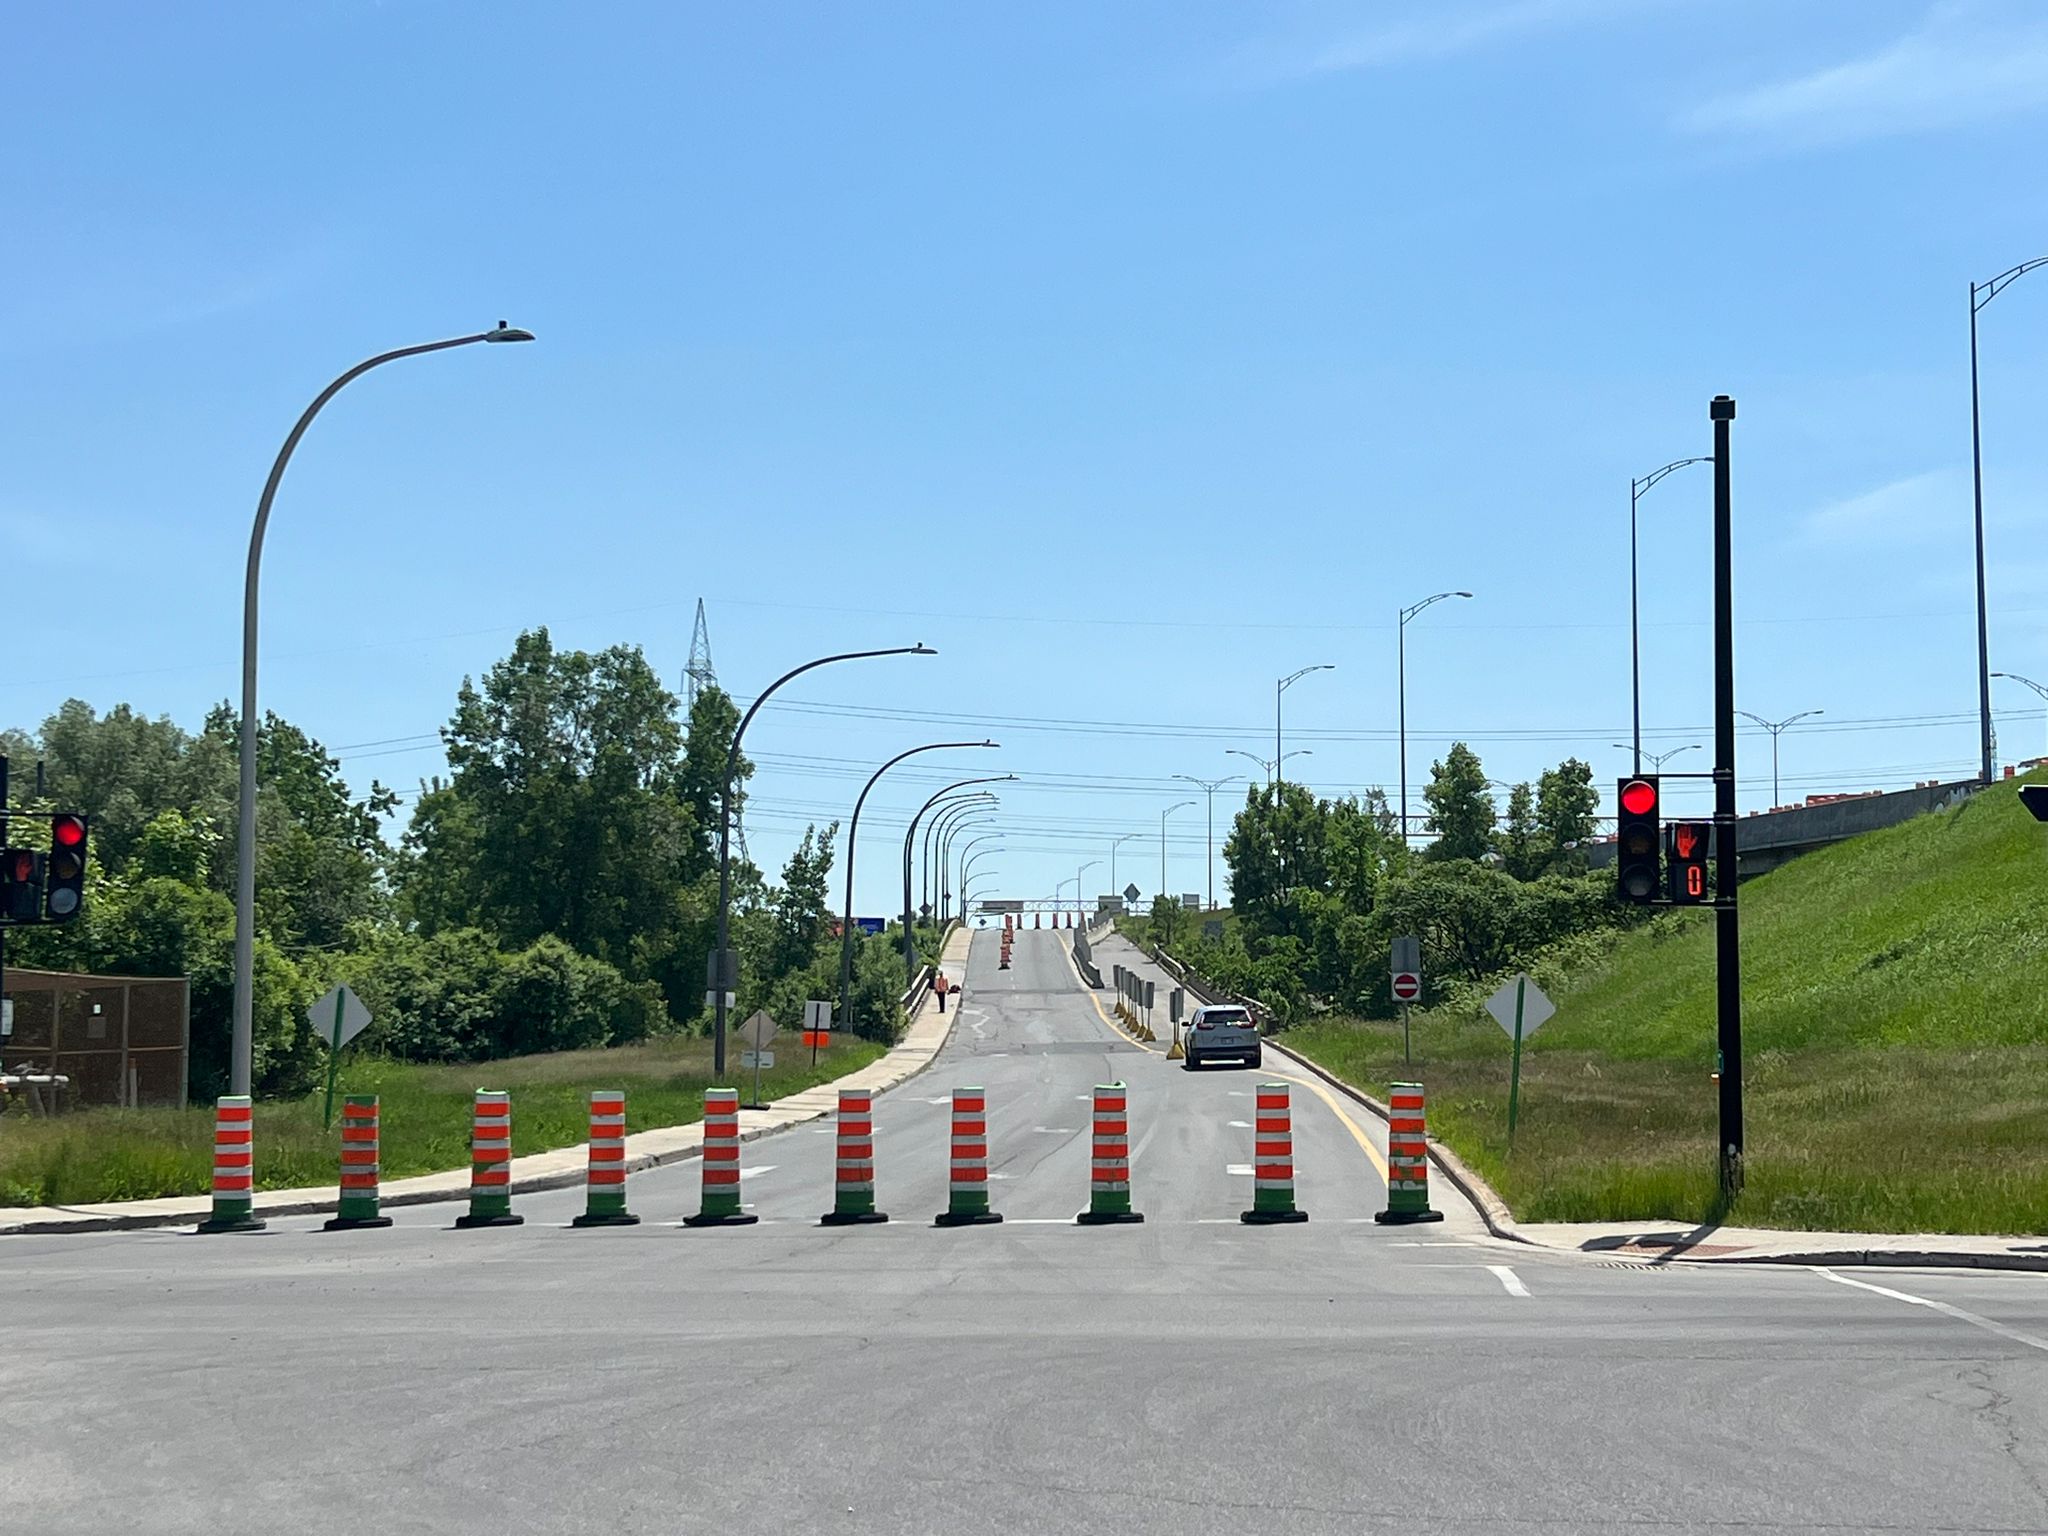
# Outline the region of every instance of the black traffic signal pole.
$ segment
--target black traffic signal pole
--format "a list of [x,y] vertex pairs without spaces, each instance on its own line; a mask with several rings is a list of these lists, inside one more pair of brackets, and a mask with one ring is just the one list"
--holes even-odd
[[1735,697],[1732,622],[1732,499],[1729,428],[1735,415],[1735,400],[1722,394],[1709,403],[1714,439],[1715,685],[1715,867],[1717,927],[1717,1038],[1719,1069],[1719,1183],[1724,1197],[1733,1197],[1742,1187],[1743,1121],[1738,896],[1736,848],[1737,827]]

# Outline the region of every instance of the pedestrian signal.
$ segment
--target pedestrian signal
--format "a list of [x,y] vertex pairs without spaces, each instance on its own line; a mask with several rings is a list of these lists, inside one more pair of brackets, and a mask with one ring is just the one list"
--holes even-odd
[[1711,823],[1696,821],[1682,821],[1670,824],[1666,830],[1670,889],[1670,900],[1676,904],[1699,904],[1710,899],[1707,859]]
[[4,890],[0,890],[0,909],[11,922],[34,922],[37,917],[41,899],[42,855],[30,849],[7,849],[0,857],[0,877],[4,877]]

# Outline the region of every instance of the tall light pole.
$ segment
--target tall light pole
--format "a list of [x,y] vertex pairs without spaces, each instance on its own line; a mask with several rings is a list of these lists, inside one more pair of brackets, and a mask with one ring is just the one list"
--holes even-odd
[[[975,872],[975,880],[988,880],[998,878],[998,872],[992,869]],[[962,911],[964,916],[969,906],[969,893],[965,883],[963,883],[962,896]]]
[[1215,790],[1226,784],[1241,781],[1242,776],[1233,776],[1213,781],[1205,781],[1186,774],[1174,774],[1174,778],[1196,785],[1205,791],[1208,809],[1207,832],[1206,836],[1207,848],[1205,864],[1207,880],[1207,898],[1209,911],[1215,910],[1214,889],[1214,864],[1213,797]]
[[[1275,772],[1276,766],[1273,760],[1266,759],[1244,749],[1225,749],[1227,755],[1240,755],[1257,764],[1270,780]],[[1289,759],[1298,756],[1313,755],[1313,749],[1295,749],[1284,754]],[[1179,774],[1174,777],[1184,777]]]
[[754,698],[731,738],[721,784],[719,850],[719,892],[715,949],[712,958],[709,988],[714,998],[714,1077],[722,1078],[725,1069],[728,1005],[737,985],[738,966],[730,951],[730,844],[733,786],[741,744],[747,726],[766,700],[788,681],[817,668],[844,661],[900,655],[937,655],[935,650],[920,644],[910,646],[836,654],[812,660],[786,672]]
[[856,800],[848,830],[845,847],[845,899],[842,926],[839,1021],[842,1028],[849,1026],[854,921],[853,909],[854,861],[859,820],[866,798],[877,782],[890,768],[912,756],[935,750],[995,747],[997,743],[984,741],[932,743],[908,749],[885,762],[870,776]]
[[939,897],[941,925],[950,920],[952,904],[951,899],[959,884],[953,879],[952,851],[956,839],[970,829],[986,827],[994,831],[996,802],[992,802],[955,818],[948,825],[939,845]]
[[1660,771],[1664,762],[1685,751],[1703,749],[1703,744],[1691,744],[1672,748],[1663,753],[1642,753],[1639,739],[1634,745],[1617,743],[1612,744],[1617,750],[1633,751],[1635,758],[1634,772],[1641,773],[1641,763],[1646,759],[1651,763],[1653,772]]
[[934,852],[943,848],[944,837],[950,832],[952,820],[969,814],[970,808],[964,805],[947,806],[931,817],[922,840],[921,888],[924,900],[923,904],[928,913],[936,915],[940,881],[933,877]]
[[1131,833],[1119,836],[1112,840],[1110,860],[1111,875],[1110,882],[1112,890],[1120,890],[1116,877],[1116,852],[1122,842],[1132,840],[1142,834]]
[[1640,774],[1642,761],[1638,573],[1637,548],[1637,507],[1640,497],[1665,477],[1677,470],[1695,464],[1712,463],[1710,455],[1682,459],[1666,464],[1640,479],[1631,479],[1630,549],[1631,643],[1634,771]]
[[277,489],[294,451],[314,418],[342,388],[369,370],[397,360],[472,344],[533,341],[533,334],[502,322],[490,331],[391,350],[364,360],[334,379],[303,412],[282,445],[261,493],[248,548],[243,615],[241,716],[238,731],[238,803],[234,959],[235,974],[231,1037],[230,1092],[239,1096],[251,1093],[253,1046],[253,963],[257,777],[259,748],[258,649],[260,569],[263,542]]
[[1409,811],[1405,733],[1405,627],[1410,620],[1435,603],[1450,598],[1470,599],[1473,595],[1470,591],[1448,591],[1435,594],[1399,611],[1397,630],[1397,650],[1400,781],[1401,798],[1400,821],[1404,855],[1409,845]]
[[2001,671],[1990,673],[1991,677],[2004,678],[2023,684],[2045,701],[2048,701],[2048,687],[2022,675]]
[[1164,809],[1161,816],[1161,883],[1160,890],[1162,898],[1168,894],[1167,853],[1167,818],[1178,809],[1191,807],[1197,803],[1191,800],[1177,803]]
[[1314,672],[1335,669],[1334,664],[1319,664],[1300,669],[1276,681],[1275,750],[1275,775],[1276,797],[1280,770],[1285,760],[1281,737],[1281,697],[1287,689],[1302,678]]
[[1102,860],[1092,860],[1080,866],[1075,879],[1076,887],[1076,899],[1077,913],[1085,913],[1082,878],[1088,870],[1101,865]]
[[1779,783],[1779,737],[1787,728],[1801,720],[1825,713],[1821,708],[1801,712],[1778,722],[1769,721],[1749,711],[1738,710],[1734,713],[1749,719],[1769,731],[1772,739],[1773,781],[1772,809],[1777,809],[1780,800]]
[[[929,826],[940,831],[936,847],[942,852],[949,843],[955,829],[960,826],[972,824],[997,808],[999,800],[993,793],[985,790],[970,794],[953,796],[940,800],[931,810]],[[928,834],[926,842],[932,841]]]
[[960,867],[958,886],[962,895],[961,914],[964,920],[967,914],[965,903],[966,879],[968,861],[975,848],[990,839],[1002,835],[999,830],[992,829],[968,840],[961,848]]
[[917,954],[912,906],[912,850],[919,826],[925,814],[937,803],[957,790],[974,785],[1015,780],[1013,774],[964,779],[949,785],[933,794],[912,818],[904,836],[902,864],[905,971],[905,990],[911,986],[915,977]]
[[2025,274],[2048,263],[2048,255],[2020,263],[1982,284],[1970,283],[1970,340],[1975,551],[1982,766],[1982,781],[1989,786],[1995,775],[1994,742],[1989,683],[1988,619],[1984,523],[1977,315],[1998,293]]
[[963,859],[963,875],[962,879],[963,899],[963,918],[966,910],[965,894],[968,883],[973,876],[973,866],[986,856],[1003,851],[1003,845],[998,843],[993,846],[982,849]]

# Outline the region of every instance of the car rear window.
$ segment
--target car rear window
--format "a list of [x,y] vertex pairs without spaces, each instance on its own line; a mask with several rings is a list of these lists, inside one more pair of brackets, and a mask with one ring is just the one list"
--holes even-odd
[[1249,1015],[1243,1008],[1206,1008],[1200,1016],[1202,1021],[1218,1025],[1245,1025],[1250,1022]]

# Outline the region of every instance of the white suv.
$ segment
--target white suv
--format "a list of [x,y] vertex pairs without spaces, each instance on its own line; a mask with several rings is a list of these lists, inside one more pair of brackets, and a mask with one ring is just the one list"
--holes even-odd
[[1248,1010],[1240,1004],[1198,1006],[1188,1025],[1184,1040],[1185,1065],[1188,1070],[1198,1069],[1203,1063],[1221,1058],[1237,1060],[1255,1069],[1262,1064],[1262,1047],[1256,1022]]

